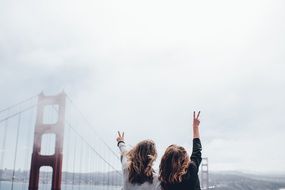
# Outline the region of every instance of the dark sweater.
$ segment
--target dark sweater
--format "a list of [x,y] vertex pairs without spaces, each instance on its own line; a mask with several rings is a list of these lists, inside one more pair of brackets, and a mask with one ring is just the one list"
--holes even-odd
[[173,184],[169,184],[163,185],[161,184],[163,190],[200,190],[200,184],[198,175],[199,167],[200,164],[202,159],[201,156],[201,152],[202,148],[201,143],[199,138],[195,138],[194,140],[193,138],[193,148],[191,158],[191,162],[188,168],[188,169],[187,173],[183,176],[182,181],[181,183]]

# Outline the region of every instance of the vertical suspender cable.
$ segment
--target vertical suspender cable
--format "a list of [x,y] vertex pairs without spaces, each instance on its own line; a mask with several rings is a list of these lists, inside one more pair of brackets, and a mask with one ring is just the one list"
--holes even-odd
[[83,155],[82,150],[83,152],[83,146],[84,146],[82,141],[81,140],[80,147],[80,156],[79,160],[80,158],[79,163],[79,174],[78,172],[79,178],[79,190],[81,189],[81,182],[82,168],[82,159]]
[[[3,167],[5,155],[6,144],[7,130],[8,121],[6,120],[4,124],[4,131],[3,136],[4,134],[3,138],[1,150],[1,158],[0,165],[0,169],[3,169],[3,170],[0,175],[0,178],[2,178],[2,174],[4,171],[4,165]],[[2,183],[0,180],[0,190],[1,188]]]
[[[27,128],[26,132],[27,134],[26,133],[25,151],[26,149],[25,153],[24,170],[28,170],[28,164],[30,155],[29,152],[29,148],[28,148],[30,144],[29,145],[29,140],[31,135],[31,131],[32,131],[34,130],[30,130],[30,128],[31,127]],[[22,190],[25,190],[26,187],[25,186],[28,181],[28,175],[27,177],[28,172],[25,172],[24,179],[22,185]],[[32,126],[32,120],[33,114],[33,110],[32,110],[29,116],[28,122],[27,122],[29,127],[30,126]]]
[[76,149],[77,143],[76,142],[76,138],[75,136],[74,143],[75,143],[74,148],[74,152],[73,163],[73,167],[72,182],[72,190],[73,190],[74,186],[75,171],[75,165],[76,153]]
[[[93,186],[92,184],[92,190],[94,190],[95,187],[94,187],[96,183],[95,178],[96,165],[99,166],[95,163],[97,162],[92,162],[93,170],[94,172],[92,176],[92,180],[93,184],[92,182]],[[93,154],[93,160],[95,161],[99,159],[96,159],[96,155],[92,150],[91,147],[90,150],[91,150]],[[97,173],[98,175],[98,172]]]
[[15,173],[15,169],[17,156],[18,147],[19,135],[19,131],[21,123],[21,112],[18,117],[18,121],[16,138],[16,142],[14,161],[13,166],[12,181],[11,190],[13,190],[14,186]]
[[65,190],[67,189],[68,174],[68,170],[69,158],[69,149],[70,135],[70,131],[71,131],[69,127],[68,126],[67,139],[67,143],[65,147],[66,149],[67,147],[66,157],[65,155],[66,160],[66,164],[64,165],[66,165],[65,178]]
[[90,177],[92,173],[92,169],[93,168],[89,167],[88,166],[90,166],[90,152],[89,148],[87,149],[88,155],[87,170],[90,169],[90,171],[88,171],[89,175],[88,176],[88,187],[90,184]]
[[[108,165],[107,169],[106,173],[107,171],[107,189],[109,189],[110,185],[110,169],[109,171],[110,167]],[[108,153],[107,152],[107,154],[108,154]]]
[[92,187],[91,185],[92,189],[91,187],[92,190],[94,189],[94,178],[93,177],[95,174],[94,162],[95,162],[94,154],[91,149],[90,147],[91,156],[91,160],[93,160],[93,162],[91,161],[92,174],[91,177],[91,183]]

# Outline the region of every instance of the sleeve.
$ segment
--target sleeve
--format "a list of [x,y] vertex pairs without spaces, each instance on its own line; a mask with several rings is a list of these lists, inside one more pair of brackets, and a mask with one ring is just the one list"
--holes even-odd
[[127,153],[127,149],[125,143],[126,142],[121,141],[119,143],[118,141],[118,146],[120,150],[121,154],[120,161],[121,159],[122,167],[123,169],[127,168],[127,159],[126,155]]
[[198,169],[200,164],[201,164],[202,159],[201,150],[202,152],[202,147],[201,142],[199,138],[194,138],[193,141],[193,147],[191,157],[190,157],[192,162],[194,162],[197,167],[197,171]]

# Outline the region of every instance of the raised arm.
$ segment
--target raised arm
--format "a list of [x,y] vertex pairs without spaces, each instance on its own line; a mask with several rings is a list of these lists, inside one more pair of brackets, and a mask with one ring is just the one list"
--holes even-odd
[[122,134],[118,131],[118,135],[116,139],[117,141],[117,146],[119,147],[121,154],[121,161],[123,169],[127,167],[127,160],[126,156],[127,150],[125,143],[124,135],[124,131]]
[[197,168],[197,170],[200,164],[202,159],[201,154],[202,147],[201,145],[200,136],[200,132],[199,128],[200,124],[199,115],[200,117],[200,111],[198,112],[197,117],[195,112],[194,110],[193,117],[193,147],[192,151],[191,160],[192,161],[196,164]]

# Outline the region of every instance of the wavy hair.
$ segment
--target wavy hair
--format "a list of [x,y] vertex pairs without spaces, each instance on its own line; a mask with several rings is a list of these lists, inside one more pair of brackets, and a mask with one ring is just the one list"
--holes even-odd
[[159,168],[159,179],[161,183],[162,189],[167,189],[165,187],[170,184],[174,184],[182,182],[183,177],[187,172],[190,162],[190,158],[187,152],[184,147],[175,145],[170,145],[166,150],[161,160],[161,162]]
[[145,182],[153,183],[153,177],[154,171],[152,167],[153,163],[156,159],[157,157],[157,153],[156,149],[155,144],[152,140],[145,140],[140,142],[127,153],[128,164],[129,178],[129,182],[133,184],[141,184]]

